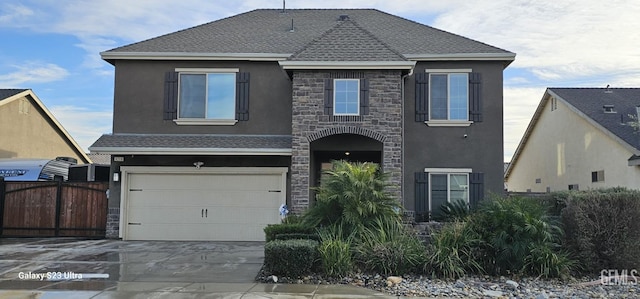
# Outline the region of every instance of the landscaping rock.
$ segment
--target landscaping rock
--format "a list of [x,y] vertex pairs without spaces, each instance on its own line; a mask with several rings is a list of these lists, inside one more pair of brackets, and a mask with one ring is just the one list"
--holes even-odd
[[516,282],[512,280],[507,280],[506,282],[507,288],[513,290],[517,290],[519,286],[520,285]]
[[483,293],[483,295],[496,298],[498,297],[502,297],[504,295],[502,291],[486,290],[484,290]]
[[387,286],[389,287],[394,286],[399,284],[404,280],[400,277],[396,276],[389,276],[386,281]]

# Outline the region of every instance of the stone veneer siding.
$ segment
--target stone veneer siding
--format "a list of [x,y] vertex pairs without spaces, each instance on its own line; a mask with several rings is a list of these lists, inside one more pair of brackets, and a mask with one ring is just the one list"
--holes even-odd
[[[308,208],[310,201],[310,146],[312,141],[332,135],[346,133],[362,135],[380,141],[383,145],[382,170],[390,174],[390,186],[388,191],[398,200],[402,202],[402,125],[401,72],[393,70],[347,71],[334,72],[328,71],[294,71],[292,82],[293,101],[292,114],[291,210],[295,212],[300,212]],[[366,78],[369,82],[369,114],[356,117],[348,117],[332,116],[324,114],[324,85],[327,78]]]
[[119,232],[120,212],[120,208],[116,208],[110,207],[108,210],[107,220],[106,225],[106,238],[111,239],[115,239],[119,238]]

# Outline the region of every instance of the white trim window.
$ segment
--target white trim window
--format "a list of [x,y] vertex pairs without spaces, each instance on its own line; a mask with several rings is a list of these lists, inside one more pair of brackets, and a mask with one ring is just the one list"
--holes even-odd
[[333,115],[360,115],[360,79],[333,79],[333,93]]
[[437,121],[469,121],[469,80],[468,73],[429,73],[429,115],[429,119]]
[[236,120],[236,83],[237,69],[212,69],[210,70],[187,70],[179,72],[178,119]]
[[441,205],[448,202],[454,202],[460,200],[464,200],[468,206],[470,201],[469,188],[469,172],[429,172],[429,207],[432,215],[439,214]]

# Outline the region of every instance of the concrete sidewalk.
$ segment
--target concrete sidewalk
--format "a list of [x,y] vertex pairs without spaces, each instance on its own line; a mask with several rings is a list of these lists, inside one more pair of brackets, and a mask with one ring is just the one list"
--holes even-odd
[[398,298],[363,288],[343,285],[257,284],[254,280],[262,265],[264,257],[264,244],[260,242],[177,242],[94,240],[82,240],[67,238],[49,239],[0,239],[0,298]]
[[27,299],[39,298],[43,299],[90,298],[100,299],[167,298],[199,298],[250,299],[281,298],[285,299],[302,298],[316,299],[345,298],[378,298],[382,299],[398,297],[381,294],[367,289],[348,286],[332,285],[300,285],[278,284],[260,284],[238,283],[227,284],[221,283],[169,283],[158,282],[154,283],[120,283],[110,288],[92,291],[86,290],[67,290],[68,286],[62,286],[57,290],[0,290],[0,298]]

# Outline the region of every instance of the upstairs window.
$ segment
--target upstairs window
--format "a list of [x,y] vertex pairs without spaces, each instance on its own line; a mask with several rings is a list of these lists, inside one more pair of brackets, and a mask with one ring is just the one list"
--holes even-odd
[[236,69],[210,69],[188,68],[177,68],[176,70],[165,74],[164,120],[172,120],[179,125],[232,125],[239,121],[249,121],[249,73],[243,73]]
[[180,92],[179,99],[179,118],[228,119],[235,119],[235,99],[236,73],[211,73],[203,74],[181,73],[179,85]]
[[482,112],[481,89],[481,78],[480,73],[472,72],[472,69],[428,69],[423,73],[420,72],[415,75],[415,120],[418,122],[423,122],[429,126],[468,126],[475,122],[483,122]]
[[338,72],[329,74],[331,78],[324,79],[324,114],[334,117],[342,121],[360,121],[362,116],[369,114],[369,80],[365,78],[363,73],[359,72]]
[[450,74],[430,74],[430,120],[455,120],[468,121],[468,74],[464,73],[452,73]]
[[360,79],[334,79],[334,102],[333,109],[334,107],[333,115],[359,115],[360,111],[359,110],[360,105],[359,101],[360,97],[359,93],[360,91]]

